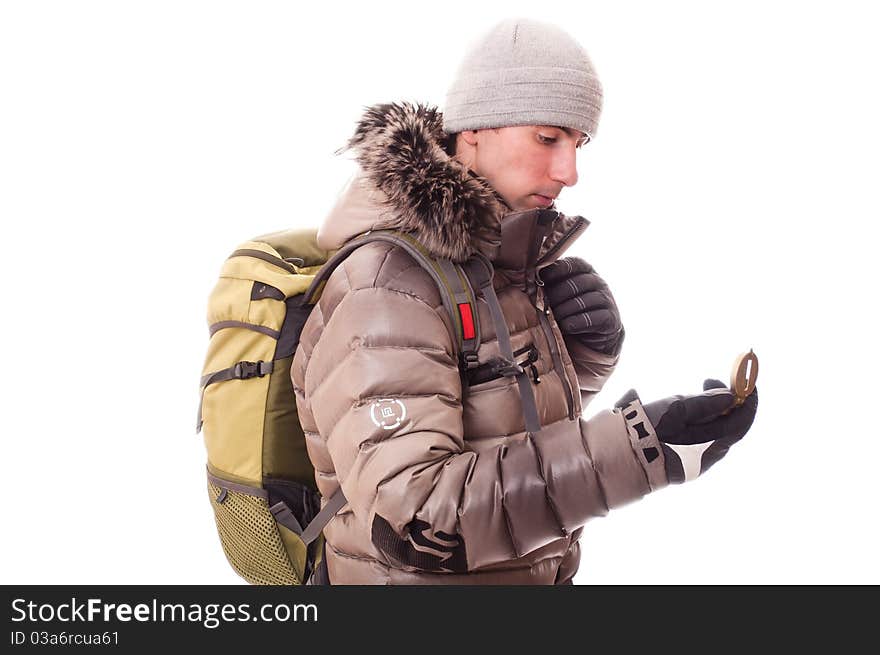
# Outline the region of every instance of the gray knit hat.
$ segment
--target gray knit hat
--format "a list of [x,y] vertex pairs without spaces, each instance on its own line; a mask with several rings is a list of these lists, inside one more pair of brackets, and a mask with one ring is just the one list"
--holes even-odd
[[519,125],[553,125],[577,129],[591,136],[595,135],[602,105],[602,87],[586,51],[568,34],[556,26],[529,19],[508,19],[499,23],[480,38],[466,53],[447,93],[444,111],[444,130],[450,134],[468,130]]

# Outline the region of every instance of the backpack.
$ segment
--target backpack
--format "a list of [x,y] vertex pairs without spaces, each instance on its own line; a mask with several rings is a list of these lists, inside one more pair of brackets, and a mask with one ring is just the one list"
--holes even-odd
[[[208,302],[209,345],[202,372],[197,430],[202,432],[207,453],[207,487],[222,548],[233,569],[251,584],[298,585],[327,583],[318,573],[323,556],[323,528],[346,501],[341,489],[322,505],[298,416],[290,369],[302,329],[334,269],[356,248],[371,241],[386,241],[403,247],[435,279],[453,328],[462,376],[485,373],[476,361],[480,335],[474,290],[463,266],[432,257],[412,235],[389,230],[372,230],[355,238],[336,251],[325,251],[316,244],[316,229],[281,231],[257,237],[240,245],[226,260]],[[480,284],[491,283],[491,263],[484,259],[489,271]],[[491,368],[503,372],[506,360]]]

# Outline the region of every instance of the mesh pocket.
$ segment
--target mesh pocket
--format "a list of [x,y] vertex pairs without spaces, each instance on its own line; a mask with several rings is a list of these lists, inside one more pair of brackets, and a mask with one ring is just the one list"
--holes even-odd
[[257,585],[301,585],[301,579],[291,562],[275,520],[269,509],[266,498],[218,486],[209,478],[208,489],[222,546],[229,562],[238,574],[250,583]]

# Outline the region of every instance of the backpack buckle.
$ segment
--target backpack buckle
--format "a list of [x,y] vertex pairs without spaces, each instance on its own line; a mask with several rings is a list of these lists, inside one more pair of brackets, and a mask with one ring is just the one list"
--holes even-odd
[[493,362],[492,371],[496,374],[507,377],[514,377],[524,373],[523,367],[515,362],[502,358],[498,358]]
[[267,374],[272,369],[267,370],[268,367],[263,367],[268,362],[261,361],[257,362],[245,361],[241,361],[234,366],[233,373],[236,378],[241,379],[247,379],[258,376],[261,377]]
[[478,354],[475,352],[467,352],[462,354],[462,359],[464,364],[465,370],[470,370],[477,367],[479,365],[478,360]]

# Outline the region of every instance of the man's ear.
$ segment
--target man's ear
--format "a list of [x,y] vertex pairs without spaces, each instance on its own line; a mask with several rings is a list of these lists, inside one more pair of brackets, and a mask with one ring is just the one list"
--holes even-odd
[[459,133],[460,138],[465,141],[468,145],[472,146],[476,146],[478,141],[478,135],[477,137],[478,130],[467,130]]

